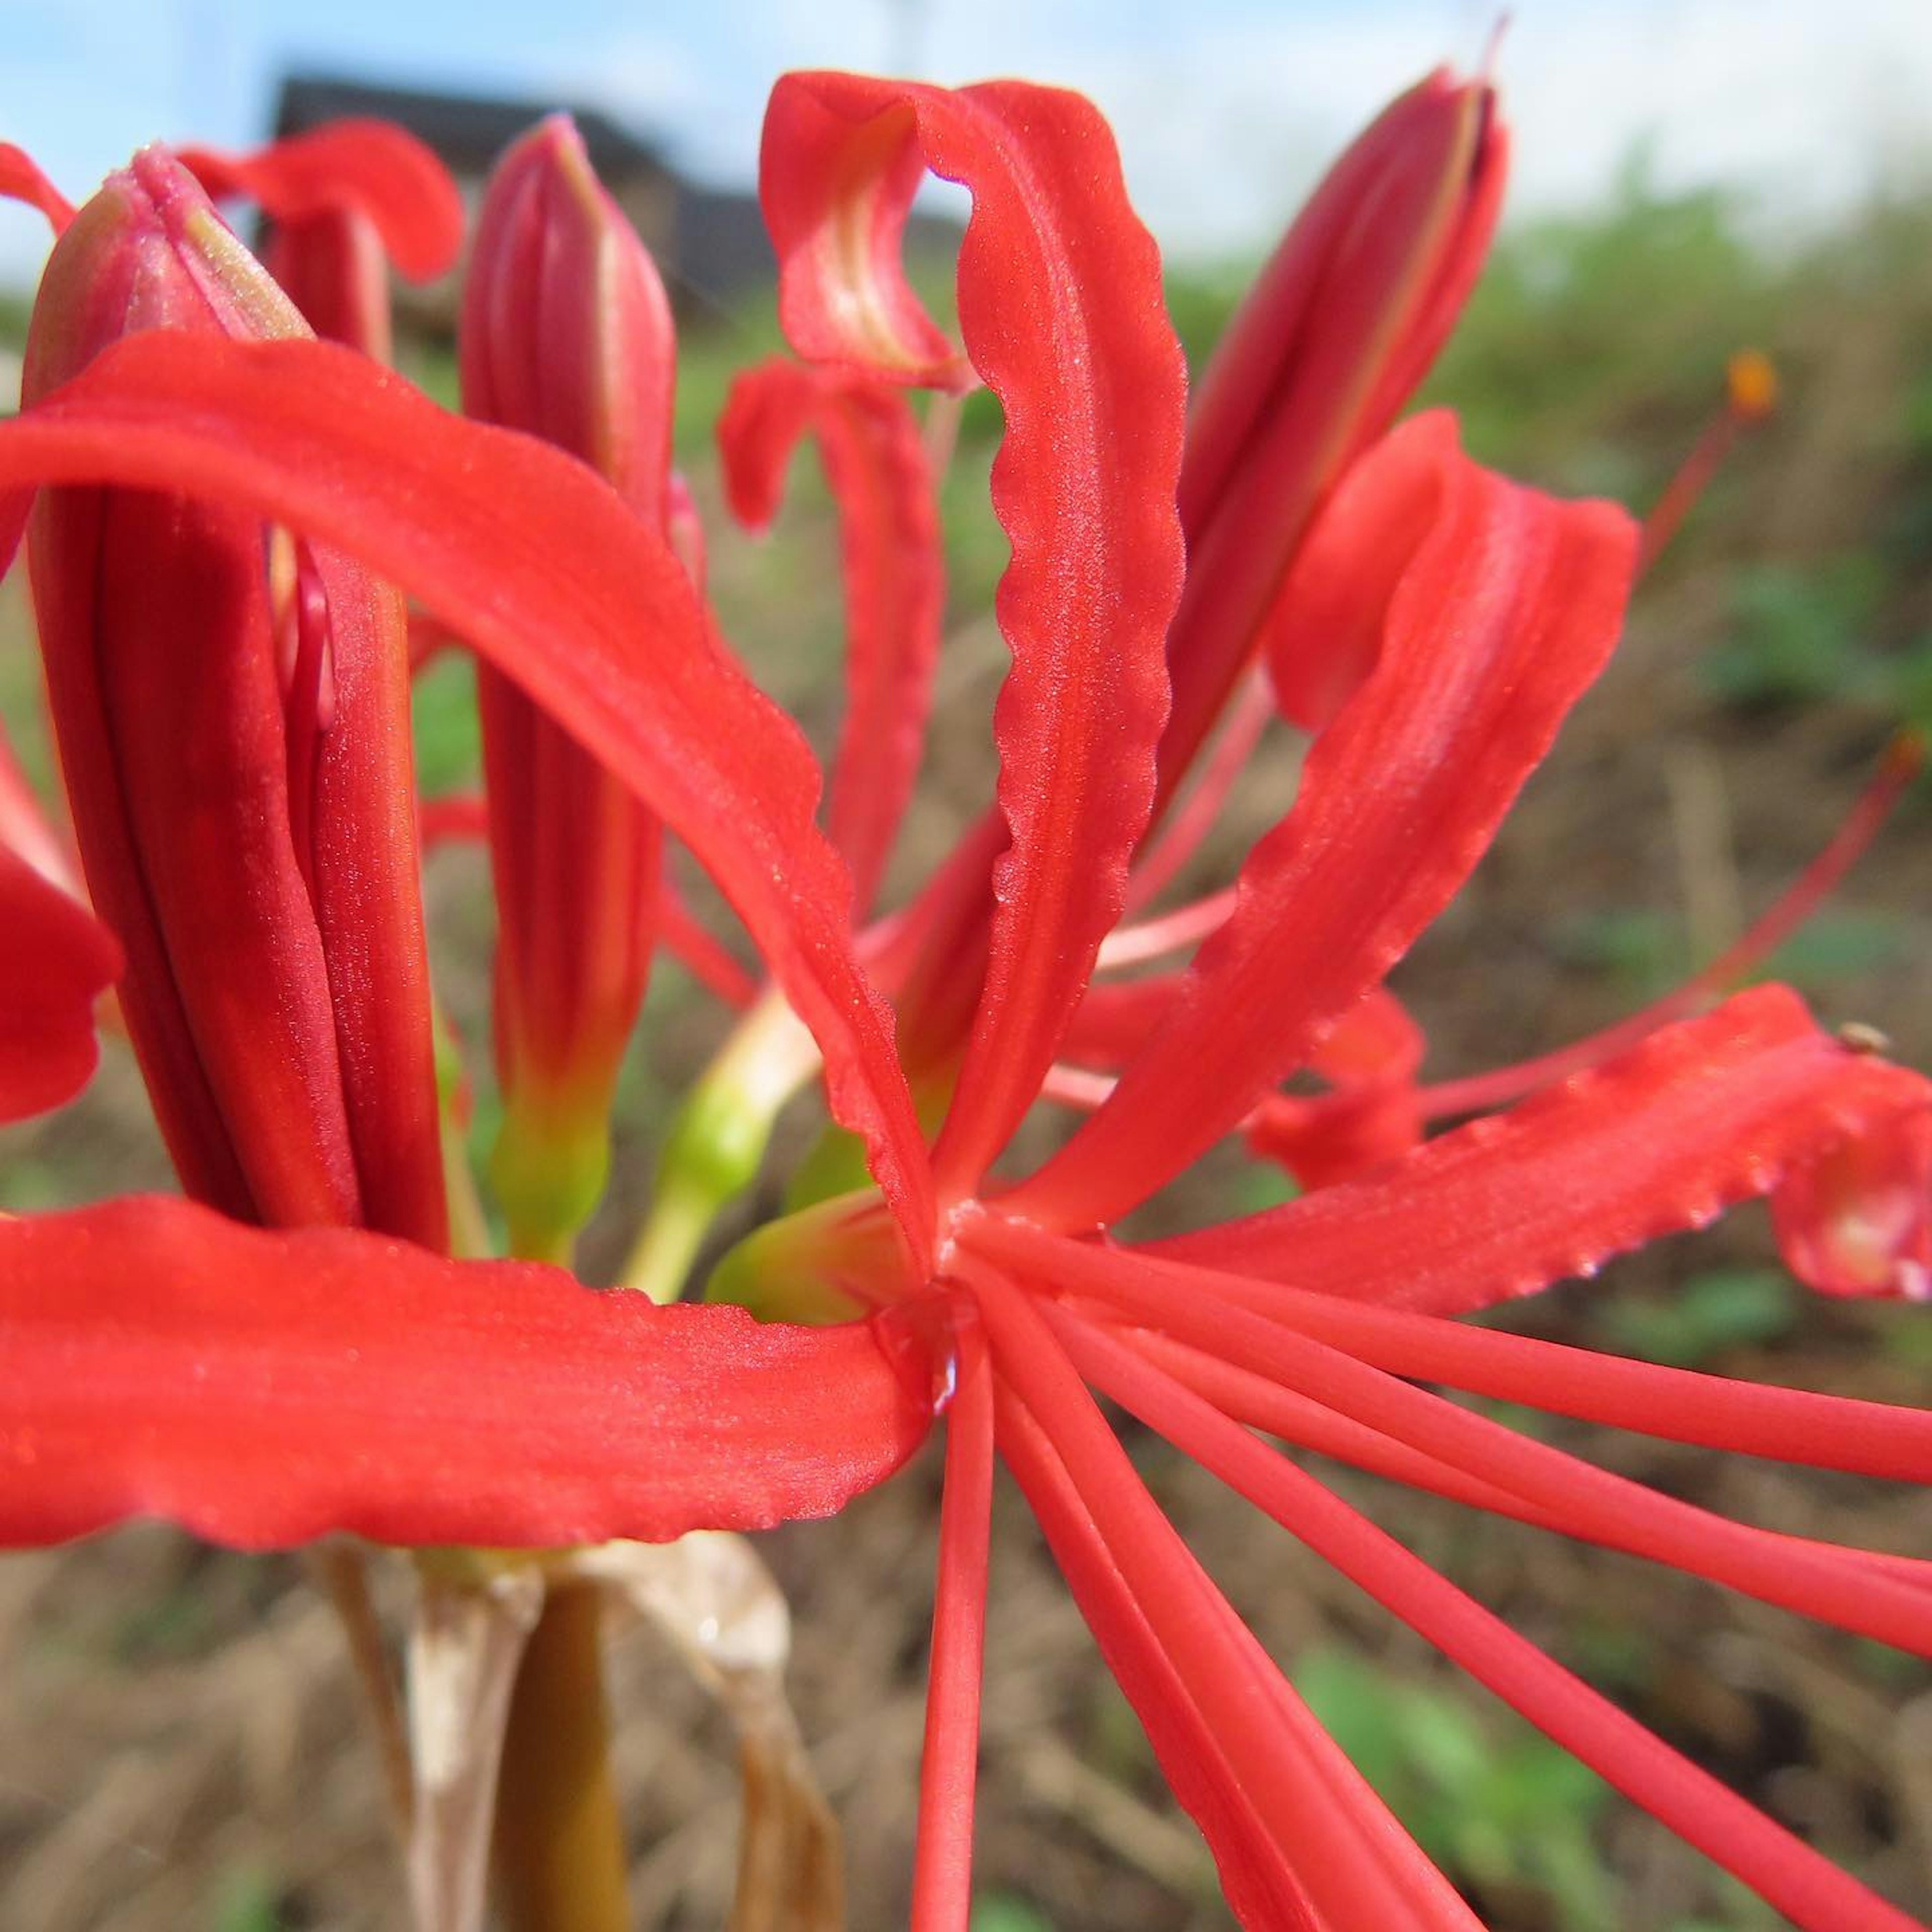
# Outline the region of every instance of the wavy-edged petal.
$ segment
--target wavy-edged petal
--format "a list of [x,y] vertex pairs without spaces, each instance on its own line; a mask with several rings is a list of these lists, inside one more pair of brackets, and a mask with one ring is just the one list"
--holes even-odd
[[1932,1083],[1822,1033],[1790,989],[1774,984],[1737,995],[1710,1014],[1668,1028],[1626,1054],[1495,1115],[1438,1137],[1377,1178],[1324,1189],[1279,1208],[1158,1244],[1154,1252],[1343,1298],[1445,1316],[1469,1312],[1596,1270],[1609,1258],[1671,1232],[1706,1224],[1731,1204],[1790,1185],[1855,1138],[1913,1135],[1932,1108]]
[[[868,1140],[877,1177],[920,1253],[932,1238],[929,1168],[892,1046],[890,1011],[866,981],[851,951],[844,868],[814,826],[817,769],[797,730],[752,686],[716,643],[682,567],[664,542],[580,464],[528,438],[455,419],[352,352],[327,344],[188,342],[154,331],[117,344],[70,385],[0,429],[0,490],[20,492],[45,482],[111,482],[218,496],[337,544],[412,594],[519,682],[679,832],[730,897],[825,1054],[832,1110]],[[640,627],[660,640],[646,660],[631,647]]]
[[0,1541],[22,1545],[64,1540],[139,1514],[163,1516],[213,1540],[244,1548],[293,1545],[339,1529],[395,1544],[551,1546],[621,1537],[664,1540],[696,1527],[749,1528],[831,1512],[900,1466],[926,1432],[928,1409],[871,1324],[815,1330],[759,1324],[734,1309],[657,1306],[637,1296],[586,1290],[562,1271],[533,1264],[452,1262],[406,1244],[346,1230],[259,1232],[178,1199],[150,1198],[0,1224]]
[[[1304,550],[1289,584],[1316,608],[1334,608],[1337,576],[1348,577],[1372,600],[1378,638],[1373,670],[1310,750],[1294,806],[1244,865],[1234,914],[1202,949],[1170,1018],[1124,1072],[1114,1094],[1054,1160],[1013,1194],[1015,1210],[1066,1226],[1114,1221],[1175,1174],[1243,1117],[1265,1089],[1306,1060],[1315,1044],[1388,969],[1461,886],[1573,703],[1599,670],[1616,638],[1630,580],[1636,533],[1623,512],[1599,502],[1564,503],[1510,484],[1460,454],[1452,419],[1436,413],[1407,423],[1355,468]],[[1434,491],[1434,512],[1418,539],[1418,473]],[[1381,499],[1392,508],[1387,532],[1360,507]]]
[[871,380],[772,358],[736,379],[717,428],[729,504],[740,522],[755,530],[767,527],[777,512],[790,454],[808,428],[814,434],[839,523],[846,624],[845,709],[830,776],[828,831],[854,873],[855,911],[871,906],[912,790],[926,739],[944,601],[944,572],[934,479],[916,420],[901,394]]
[[968,186],[975,204],[959,256],[959,310],[966,356],[1004,406],[1006,429],[992,473],[992,502],[1012,549],[997,604],[1014,664],[995,709],[1000,806],[1012,841],[995,866],[988,964],[954,1102],[934,1154],[944,1192],[970,1193],[1036,1096],[1106,934],[1124,904],[1126,862],[1152,806],[1154,748],[1168,706],[1164,638],[1181,589],[1182,559],[1175,498],[1183,426],[1184,367],[1162,304],[1157,250],[1127,204],[1111,132],[1089,102],[1064,92],[1000,82],[958,91],[813,74],[782,79],[767,112],[760,192],[781,262],[781,320],[801,355],[905,380],[954,381],[944,344],[906,287],[896,253],[905,207],[922,167]]
[[0,1121],[20,1119],[61,1105],[79,1091],[92,1076],[98,1057],[93,1011],[96,997],[120,976],[124,962],[112,936],[83,904],[43,876],[6,844],[0,842],[0,928],[6,935],[0,954]]
[[1789,1174],[1772,1195],[1773,1221],[1786,1264],[1809,1286],[1826,1294],[1932,1300],[1932,1103],[1903,1120],[1882,1120],[1862,1128]]

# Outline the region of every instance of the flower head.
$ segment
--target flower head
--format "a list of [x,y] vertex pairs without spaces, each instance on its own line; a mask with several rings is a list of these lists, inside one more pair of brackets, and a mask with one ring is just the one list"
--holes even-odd
[[[1177,1444],[1632,1796],[1809,1927],[1900,1927],[1887,1905],[1690,1765],[1386,1537],[1256,1430],[1544,1528],[1645,1556],[1872,1638],[1928,1646],[1924,1564],[1741,1525],[1610,1475],[1414,1384],[1439,1383],[1676,1439],[1914,1481],[1932,1474],[1932,1420],[1918,1412],[1685,1374],[1464,1325],[1452,1320],[1783,1190],[1808,1228],[1892,1254],[1894,1222],[1843,1211],[1907,1200],[1922,1170],[1932,1087],[1822,1032],[1788,992],[1767,987],[1667,1024],[1505,1112],[1409,1147],[1419,1055],[1382,982],[1444,908],[1616,642],[1638,533],[1615,507],[1525,490],[1467,459],[1441,416],[1381,432],[1454,312],[1492,212],[1500,147],[1487,89],[1432,81],[1369,136],[1252,315],[1191,430],[1157,260],[1127,204],[1110,134],[1078,97],[1018,82],[958,90],[813,73],[776,90],[766,128],[764,204],[782,261],[781,314],[805,369],[742,392],[732,434],[739,495],[807,421],[832,448],[849,529],[868,490],[911,500],[901,527],[926,528],[882,387],[985,382],[1006,436],[992,479],[1012,550],[998,599],[1012,667],[994,717],[996,806],[910,908],[855,934],[850,872],[815,823],[818,773],[796,731],[729,656],[657,514],[530,438],[447,416],[339,349],[151,332],[116,344],[0,431],[0,486],[167,488],[352,555],[417,598],[707,866],[756,942],[772,980],[727,1063],[755,1119],[816,1061],[831,1112],[864,1145],[871,1180],[759,1231],[714,1284],[760,1309],[830,1324],[754,1330],[740,1312],[596,1300],[539,1269],[464,1264],[344,1231],[276,1238],[154,1208],[0,1228],[0,1318],[13,1360],[67,1370],[12,1398],[0,1528],[22,1540],[73,1532],[139,1508],[253,1544],[336,1525],[399,1539],[538,1543],[814,1513],[879,1478],[946,1415],[946,1492],[916,1882],[915,1922],[963,1927],[967,1915],[988,1510],[1003,1456],[1035,1513],[1177,1792],[1212,1846],[1232,1904],[1257,1927],[1472,1922],[1448,1884],[1401,1832],[1192,1557],[1141,1483],[1095,1400],[1096,1390]],[[1096,1002],[1160,815],[1240,670],[1267,645],[1290,712],[1315,731],[1293,805],[1249,854],[1190,964],[1150,998]],[[1301,1070],[1368,1070],[1377,1166],[1286,1208],[1152,1244],[1125,1220]],[[900,270],[898,242],[920,175],[964,182],[975,209],[958,256],[962,344],[939,330]],[[1108,1086],[1042,1162],[1015,1137],[1076,1042],[1106,1036]],[[1294,487],[1282,527],[1258,535],[1232,484],[1189,490],[1188,465],[1228,441]],[[1304,396],[1254,350],[1280,316],[1348,365]],[[1254,567],[1238,612],[1198,658],[1178,640],[1220,592],[1214,531]],[[868,650],[863,688],[921,706],[930,654],[922,637]],[[114,1262],[153,1230],[167,1235],[132,1328],[101,1321]],[[853,747],[869,797],[902,799],[909,767],[903,730]],[[868,891],[880,833],[849,814],[835,829]],[[1366,318],[1334,338],[1312,284],[1334,274]],[[104,1404],[133,1405],[140,1451],[100,1438]],[[878,607],[910,616],[926,574],[916,562]],[[156,1360],[208,1372],[188,1393],[141,1370]],[[344,1465],[345,1400],[375,1466]],[[278,1437],[280,1456],[230,1468],[238,1447]]]

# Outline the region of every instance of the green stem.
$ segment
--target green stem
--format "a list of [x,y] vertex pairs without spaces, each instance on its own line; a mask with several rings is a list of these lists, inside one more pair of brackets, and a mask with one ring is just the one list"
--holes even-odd
[[620,1285],[664,1304],[682,1294],[694,1260],[717,1216],[755,1180],[778,1112],[820,1064],[811,1036],[776,992],[768,992],[746,1015],[679,1107],[660,1156],[652,1204],[620,1276]]
[[622,1827],[609,1762],[609,1727],[602,1681],[599,1593],[594,1586],[554,1584],[526,1649],[512,1700],[498,1784],[495,1833],[495,1860],[505,1932],[628,1932],[626,1868]]

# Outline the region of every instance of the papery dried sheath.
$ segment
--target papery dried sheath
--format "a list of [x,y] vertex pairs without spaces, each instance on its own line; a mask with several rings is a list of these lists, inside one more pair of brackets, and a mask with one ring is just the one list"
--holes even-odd
[[[122,490],[66,488],[43,493],[29,525],[29,559],[52,712],[90,895],[128,956],[122,1001],[165,1136],[188,1191],[242,1220],[365,1225],[439,1246],[445,1238],[407,734],[406,644],[400,599],[336,552],[273,535],[256,516],[174,496]],[[171,157],[149,149],[80,211],[50,260],[30,329],[22,392],[30,406],[123,335],[154,330],[239,340],[307,334],[299,318]]]
[[[608,1115],[619,1064],[642,1001],[653,943],[662,835],[658,822],[627,788],[533,705],[518,686],[486,664],[478,682],[500,932],[495,966],[496,1048],[506,1118],[491,1170],[520,1250],[548,1252],[585,1220],[601,1195],[608,1164]],[[670,535],[670,452],[674,346],[670,308],[648,254],[596,177],[574,125],[561,116],[546,121],[510,148],[497,166],[483,204],[464,298],[459,340],[464,404],[470,416],[542,436],[591,464],[656,533]]]

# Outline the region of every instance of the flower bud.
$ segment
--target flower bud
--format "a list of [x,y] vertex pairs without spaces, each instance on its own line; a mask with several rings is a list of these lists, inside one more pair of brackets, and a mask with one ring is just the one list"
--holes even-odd
[[[407,732],[406,640],[401,600],[345,559],[227,507],[129,490],[64,488],[42,493],[28,528],[28,556],[52,716],[90,895],[128,957],[120,996],[160,1123],[187,1190],[232,1215],[272,1225],[359,1224],[440,1247],[445,1230]],[[29,408],[122,334],[157,328],[247,340],[308,334],[298,314],[171,155],[148,149],[80,211],[51,257],[30,327],[22,391]]]
[[1439,351],[1480,266],[1500,203],[1508,146],[1486,81],[1459,82],[1441,69],[1394,101],[1336,163],[1292,226],[1235,316],[1199,384],[1191,416],[1178,498],[1190,559],[1187,588],[1168,641],[1174,704],[1160,754],[1163,795],[1180,778],[1258,644],[1270,604],[1315,511],[1345,468],[1386,429]]
[[[608,1115],[619,1065],[643,998],[653,940],[661,830],[631,793],[496,672],[479,667],[479,700],[500,933],[495,965],[495,1043],[505,1120],[490,1169],[520,1252],[560,1253],[601,1197],[608,1166]],[[470,416],[542,436],[596,467],[653,530],[671,538],[676,508],[669,476],[674,346],[669,305],[648,254],[595,176],[574,124],[561,116],[543,122],[507,151],[491,178],[480,214],[459,328],[463,404]]]
[[459,191],[436,154],[404,128],[377,119],[349,118],[326,123],[242,156],[195,146],[182,149],[178,158],[212,196],[248,195],[272,222],[263,257],[273,276],[317,335],[347,344],[378,361],[389,362],[392,344],[390,264],[408,280],[423,283],[447,272],[460,249],[464,215]]

